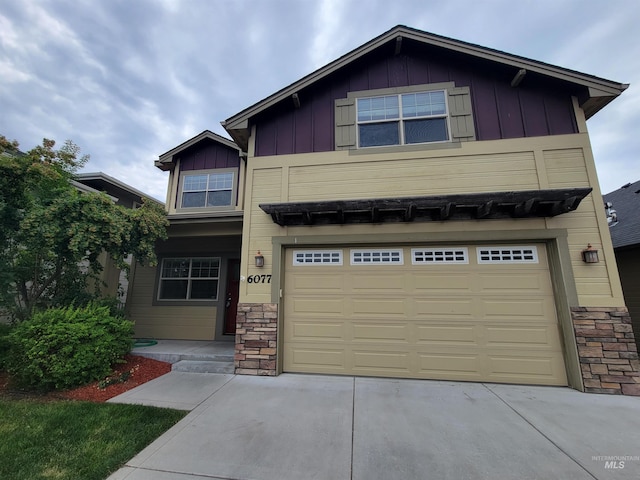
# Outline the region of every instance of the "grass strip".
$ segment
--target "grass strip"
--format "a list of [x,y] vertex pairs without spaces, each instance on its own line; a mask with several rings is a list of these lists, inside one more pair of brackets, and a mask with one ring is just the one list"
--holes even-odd
[[146,406],[64,401],[0,400],[0,479],[23,480],[103,480],[185,416],[187,412]]

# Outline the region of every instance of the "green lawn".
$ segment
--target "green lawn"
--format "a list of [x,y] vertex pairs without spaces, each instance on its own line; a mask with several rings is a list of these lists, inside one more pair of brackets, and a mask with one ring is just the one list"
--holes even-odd
[[182,411],[134,405],[105,404],[65,401],[12,400],[0,399],[0,479],[23,480],[103,480],[187,414]]

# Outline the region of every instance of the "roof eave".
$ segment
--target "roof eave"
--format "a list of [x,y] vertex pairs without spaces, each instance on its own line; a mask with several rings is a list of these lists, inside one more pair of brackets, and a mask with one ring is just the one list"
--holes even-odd
[[[89,172],[87,173],[80,173],[75,175],[75,181],[81,184],[83,180],[86,181],[97,180],[117,188],[135,197],[139,197],[141,199],[148,199],[160,205],[164,205],[164,203],[154,198],[150,195],[135,188],[121,181],[102,172]],[[113,198],[117,198],[110,195]]]

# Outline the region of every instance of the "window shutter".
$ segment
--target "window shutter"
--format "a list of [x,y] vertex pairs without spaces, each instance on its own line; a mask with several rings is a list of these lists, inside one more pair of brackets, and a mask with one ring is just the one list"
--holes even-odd
[[356,149],[356,110],[354,97],[344,99],[335,99],[335,150]]
[[471,141],[476,140],[475,131],[470,92],[469,87],[462,87],[452,88],[448,90],[449,108],[451,127],[451,131],[452,141]]

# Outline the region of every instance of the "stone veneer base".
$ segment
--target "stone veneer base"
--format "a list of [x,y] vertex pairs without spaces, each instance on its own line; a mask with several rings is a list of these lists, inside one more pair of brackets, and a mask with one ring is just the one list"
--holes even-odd
[[572,307],[571,311],[578,351],[581,370],[586,392],[595,393],[618,394],[640,396],[640,363],[632,329],[631,319],[626,307]]
[[276,376],[277,354],[277,304],[245,303],[238,305],[236,324],[235,357],[235,374]]

